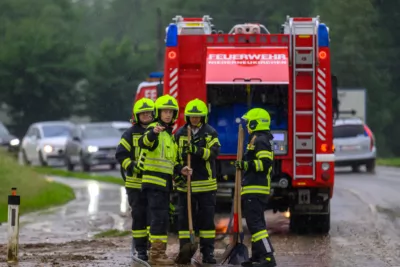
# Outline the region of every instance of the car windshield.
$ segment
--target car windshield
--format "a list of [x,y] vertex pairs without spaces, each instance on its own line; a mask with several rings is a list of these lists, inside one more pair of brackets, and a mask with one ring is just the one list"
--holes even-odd
[[66,125],[46,125],[42,127],[43,132],[43,136],[46,138],[51,137],[65,137],[69,136],[72,128]]
[[116,129],[110,126],[86,126],[83,131],[83,138],[86,139],[106,138],[111,137],[118,137],[118,139],[121,135],[121,133]]
[[362,135],[364,135],[365,132],[364,127],[363,125],[358,124],[356,125],[345,125],[335,126],[334,129],[334,138],[347,138],[356,137]]
[[9,135],[9,131],[8,130],[4,125],[5,124],[0,123],[0,136],[5,136]]

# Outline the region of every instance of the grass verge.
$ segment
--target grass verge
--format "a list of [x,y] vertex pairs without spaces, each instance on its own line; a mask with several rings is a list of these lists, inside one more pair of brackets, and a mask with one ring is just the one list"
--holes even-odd
[[61,169],[57,169],[49,167],[32,167],[35,171],[36,172],[47,175],[51,175],[63,177],[90,180],[95,180],[101,182],[111,183],[120,185],[124,185],[124,183],[123,179],[119,177],[109,176],[98,175],[81,172],[69,171]]
[[131,231],[121,231],[114,229],[110,229],[112,230],[109,230],[99,233],[94,236],[96,238],[114,237],[116,237],[127,236],[131,234]]
[[377,161],[377,165],[387,166],[396,167],[400,167],[400,158],[378,158]]
[[19,165],[15,158],[11,157],[9,154],[2,150],[0,150],[0,222],[6,222],[8,215],[8,196],[11,192],[12,187],[17,187],[17,194],[21,196],[20,214],[64,204],[75,198],[74,191],[68,186],[45,179],[31,168]]

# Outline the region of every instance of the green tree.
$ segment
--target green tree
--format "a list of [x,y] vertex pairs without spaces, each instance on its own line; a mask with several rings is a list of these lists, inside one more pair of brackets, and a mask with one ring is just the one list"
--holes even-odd
[[11,1],[6,15],[2,14],[2,20],[7,22],[2,29],[3,33],[0,45],[0,84],[1,100],[7,104],[9,108],[8,112],[14,123],[18,125],[17,133],[21,134],[29,124],[36,121],[66,118],[70,116],[73,106],[75,94],[74,87],[77,81],[83,77],[85,66],[82,60],[84,53],[84,47],[79,41],[79,34],[74,23],[80,18],[76,17],[69,1],[59,1],[55,2],[42,0],[36,4],[42,4],[40,9],[37,5],[31,10],[35,13],[29,13],[22,3]]
[[86,106],[86,114],[90,116],[94,121],[123,120],[130,117],[132,105],[137,86],[139,82],[144,80],[151,68],[151,61],[140,55],[134,53],[132,42],[128,38],[124,38],[119,42],[112,39],[107,39],[102,42],[100,46],[99,52],[91,51],[88,56],[90,64],[90,72],[88,75],[89,84],[87,89]]

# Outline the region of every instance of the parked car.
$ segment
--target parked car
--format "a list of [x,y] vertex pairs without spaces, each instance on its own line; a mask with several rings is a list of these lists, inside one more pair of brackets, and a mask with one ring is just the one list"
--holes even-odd
[[8,152],[12,153],[17,155],[18,153],[20,142],[20,140],[15,136],[11,134],[5,125],[1,122],[0,123],[0,147],[2,147],[6,148]]
[[51,165],[64,165],[64,156],[67,139],[68,139],[75,124],[67,121],[48,121],[46,122],[38,122],[31,125],[21,142],[21,151],[23,159],[27,165],[33,162],[39,161],[40,165],[44,166]]
[[76,165],[80,165],[84,171],[90,171],[92,166],[101,165],[110,165],[111,169],[115,169],[117,164],[115,157],[116,148],[119,142],[121,135],[122,134],[109,123],[90,123],[86,124],[82,124],[78,125],[73,129],[71,137],[68,139],[66,147],[65,160],[68,170],[73,170]]
[[375,137],[369,127],[359,118],[348,118],[344,119],[340,119],[336,120],[333,133],[334,133],[335,159],[335,166],[351,166],[353,171],[354,172],[358,172],[361,165],[365,165],[367,172],[374,172],[375,169],[376,153]]
[[112,122],[111,123],[112,127],[113,127],[120,131],[121,135],[128,129],[131,127],[132,127],[132,123],[123,121],[114,121]]

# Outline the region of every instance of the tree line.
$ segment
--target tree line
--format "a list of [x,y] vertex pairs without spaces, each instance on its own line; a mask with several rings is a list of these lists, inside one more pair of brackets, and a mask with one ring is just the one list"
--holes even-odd
[[130,114],[133,96],[138,84],[152,71],[162,70],[164,40],[166,27],[175,15],[192,16],[210,15],[217,29],[227,32],[235,23],[250,22],[261,22],[272,32],[278,32],[287,15],[296,16],[319,16],[330,27],[332,57],[332,69],[339,81],[339,87],[367,88],[368,106],[368,123],[376,135],[380,156],[400,155],[400,143],[396,138],[400,133],[400,128],[396,114],[400,114],[400,91],[396,89],[400,81],[399,69],[400,53],[398,46],[400,39],[400,2],[395,0],[283,0],[279,1],[269,0],[204,0],[200,1],[170,0],[36,0],[34,5],[28,0],[1,0],[0,5],[0,103],[6,110],[12,121],[12,127],[18,135],[23,134],[29,124],[41,120],[56,120],[74,115],[88,115],[95,121],[128,119]]

